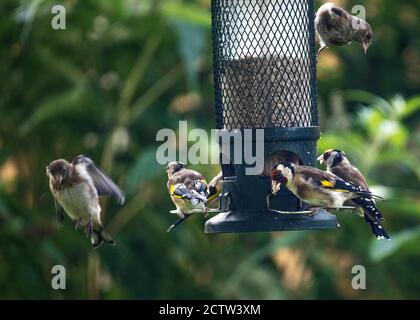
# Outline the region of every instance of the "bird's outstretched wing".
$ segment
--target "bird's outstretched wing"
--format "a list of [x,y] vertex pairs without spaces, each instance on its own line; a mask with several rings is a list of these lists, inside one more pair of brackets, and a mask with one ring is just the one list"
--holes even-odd
[[91,177],[95,187],[97,190],[99,196],[111,196],[115,198],[118,204],[123,204],[125,200],[125,196],[119,187],[104,173],[99,169],[91,159],[87,157],[82,155],[75,158],[72,163],[74,165],[81,165],[85,166],[87,172]]
[[60,205],[56,199],[54,197],[54,201],[56,212],[57,223],[60,228],[64,223],[65,215],[65,213],[64,208]]

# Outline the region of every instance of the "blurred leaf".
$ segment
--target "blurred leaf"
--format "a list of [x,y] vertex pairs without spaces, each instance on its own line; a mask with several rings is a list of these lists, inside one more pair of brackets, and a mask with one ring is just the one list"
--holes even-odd
[[40,6],[45,0],[32,0],[30,1],[21,1],[21,4],[16,11],[15,15],[15,19],[20,22],[21,22],[25,25],[21,34],[21,39],[22,41],[26,40],[27,37],[29,33],[35,16]]
[[154,102],[160,98],[163,94],[179,81],[179,79],[182,73],[179,65],[176,65],[163,76],[155,83],[142,95],[131,105],[130,112],[126,114],[128,116],[122,119],[129,125],[133,124],[145,111],[152,106]]
[[246,259],[238,264],[236,270],[233,274],[230,280],[232,283],[236,283],[239,281],[252,269],[262,260],[268,257],[274,253],[278,250],[285,247],[293,245],[307,237],[307,233],[301,232],[297,232],[295,233],[288,233],[274,239],[270,243],[263,247],[257,250],[251,255]]
[[200,56],[202,55],[206,47],[207,43],[206,39],[207,31],[206,29],[186,23],[182,21],[175,20],[173,23],[178,34],[180,41],[179,46],[181,55],[186,66],[190,90],[198,90],[198,65]]
[[210,11],[200,6],[195,4],[191,4],[179,3],[167,1],[161,5],[161,10],[162,14],[168,18],[172,19],[176,19],[194,25],[200,26],[209,29],[211,28],[211,18]]
[[395,253],[408,243],[413,241],[417,239],[420,235],[420,227],[416,227],[415,229],[403,231],[399,233],[392,236],[392,240],[388,241],[380,240],[382,241],[374,240],[370,248],[370,255],[372,259],[376,262],[378,262]]
[[402,111],[401,118],[404,118],[412,116],[416,113],[420,112],[420,96],[415,96],[407,101],[406,106],[406,108]]
[[392,109],[390,103],[386,100],[371,93],[361,90],[346,90],[344,93],[344,97],[345,97],[347,101],[355,101],[363,103],[370,105],[374,105],[379,107],[379,109],[386,113],[391,111]]
[[140,53],[138,57],[136,62],[131,70],[122,90],[119,101],[117,105],[117,109],[121,116],[124,118],[123,114],[128,111],[127,110],[132,101],[135,91],[139,85],[150,62],[156,50],[160,40],[160,36],[156,35],[149,38],[145,45],[143,50]]
[[84,91],[81,87],[77,86],[62,93],[51,95],[35,107],[34,113],[28,117],[28,119],[21,124],[18,130],[19,137],[27,134],[37,126],[46,121],[54,119],[56,117],[61,117],[64,115],[72,113],[78,113],[86,111],[86,106],[82,103],[83,99]]
[[162,173],[162,167],[157,163],[156,158],[156,151],[153,147],[142,152],[141,152],[135,161],[133,166],[129,170],[127,176],[127,193],[132,194],[136,192],[138,188],[141,183],[148,180],[161,173]]

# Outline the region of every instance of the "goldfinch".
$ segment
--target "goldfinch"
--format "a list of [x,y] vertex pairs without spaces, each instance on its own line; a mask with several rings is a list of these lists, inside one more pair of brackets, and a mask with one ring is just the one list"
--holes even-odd
[[[271,174],[273,185],[286,186],[293,194],[304,202],[310,205],[328,208],[338,208],[343,206],[345,202],[351,199],[363,198],[365,197],[370,198],[374,197],[371,192],[361,190],[363,189],[343,180],[331,173],[322,171],[313,167],[305,166],[299,166],[289,162],[281,162],[274,167]],[[274,186],[274,190],[278,189]]]
[[191,215],[190,212],[194,210],[200,210],[206,213],[207,209],[205,205],[207,201],[208,193],[208,186],[202,174],[193,170],[187,169],[185,164],[177,161],[168,163],[167,172],[168,178],[167,187],[171,198],[177,209],[177,215],[181,218],[177,222],[168,229],[168,232],[186,219]]
[[80,155],[73,159],[71,163],[63,159],[59,159],[51,162],[46,169],[49,180],[49,186],[54,197],[57,215],[57,220],[59,225],[63,224],[65,212],[76,224],[76,230],[80,228],[84,228],[91,241],[93,247],[96,248],[104,242],[111,245],[115,245],[115,241],[103,230],[101,219],[101,208],[99,202],[99,196],[113,196],[119,204],[124,204],[124,195],[118,186],[98,168],[90,158]]
[[[343,151],[330,149],[325,151],[318,159],[321,164],[325,163],[328,172],[330,172],[343,179],[359,187],[365,191],[370,192],[367,182],[365,178],[358,168],[354,167],[350,162]],[[375,199],[363,198],[352,199],[349,205],[356,207],[356,211],[360,216],[364,217],[366,222],[370,225],[373,233],[377,239],[391,239],[381,224],[383,220],[383,216],[376,206]]]
[[353,41],[361,42],[365,55],[373,40],[373,32],[371,26],[364,20],[350,14],[342,8],[332,3],[328,2],[320,7],[316,14],[315,23],[317,33],[320,39],[321,46],[318,52],[318,55],[325,49],[331,46],[340,46],[345,45]]

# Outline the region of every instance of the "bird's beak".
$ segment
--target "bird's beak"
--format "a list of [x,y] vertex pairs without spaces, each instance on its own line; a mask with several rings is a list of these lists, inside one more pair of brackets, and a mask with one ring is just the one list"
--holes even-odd
[[363,41],[362,46],[365,54],[367,54],[368,48],[369,50],[370,43],[366,42],[368,41]]
[[324,163],[324,160],[323,155],[320,155],[317,159],[318,162],[319,160],[320,164],[322,164]]

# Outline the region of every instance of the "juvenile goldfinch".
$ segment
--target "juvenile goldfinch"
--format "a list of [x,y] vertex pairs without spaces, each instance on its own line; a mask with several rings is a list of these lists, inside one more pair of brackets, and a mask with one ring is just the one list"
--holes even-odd
[[[365,178],[358,168],[354,167],[350,162],[343,151],[330,149],[325,151],[318,159],[321,164],[325,163],[328,172],[330,172],[343,179],[361,188],[365,191],[370,192],[367,182]],[[391,239],[381,224],[383,220],[383,216],[376,206],[375,199],[363,198],[353,199],[347,204],[355,207],[358,214],[365,218],[366,223],[368,223],[377,239]]]
[[359,187],[345,181],[331,173],[322,171],[313,167],[305,166],[299,166],[289,162],[281,162],[275,166],[271,174],[274,190],[279,189],[274,185],[278,184],[280,189],[283,186],[287,187],[293,194],[304,202],[310,205],[328,208],[338,208],[343,206],[346,201],[363,197],[370,198],[374,196],[368,191],[364,191]]
[[190,216],[189,212],[193,210],[202,210],[205,214],[207,211],[206,205],[208,194],[208,186],[202,174],[196,171],[192,170],[186,168],[186,165],[180,162],[175,161],[169,163],[167,167],[167,172],[168,178],[167,187],[172,200],[177,209],[177,213],[180,218],[177,222],[168,229],[168,232]]
[[353,41],[361,42],[365,55],[373,40],[373,32],[371,26],[364,20],[350,14],[340,7],[332,3],[328,2],[319,8],[316,14],[315,23],[317,33],[320,39],[321,46],[318,52],[318,55],[325,49],[331,46],[340,46],[345,45]]
[[213,203],[217,199],[221,192],[223,176],[223,173],[221,172],[213,178],[208,185],[208,187],[209,193],[207,197],[207,201],[209,204]]
[[52,162],[46,168],[50,189],[54,197],[57,215],[57,220],[60,226],[64,221],[65,212],[71,220],[76,221],[76,230],[80,228],[84,228],[91,241],[93,247],[96,248],[104,242],[115,246],[115,242],[103,229],[101,218],[101,208],[99,202],[99,196],[113,196],[119,204],[124,204],[124,195],[119,188],[112,180],[99,170],[91,159],[82,155],[75,157],[71,163],[63,159],[59,159]]

